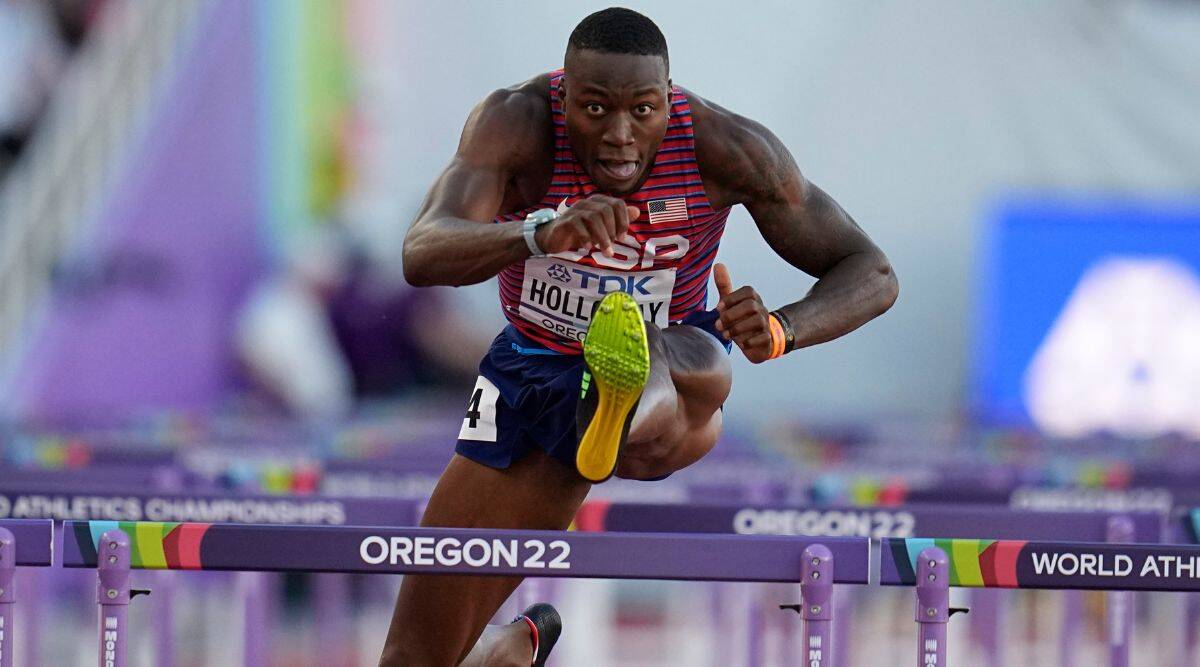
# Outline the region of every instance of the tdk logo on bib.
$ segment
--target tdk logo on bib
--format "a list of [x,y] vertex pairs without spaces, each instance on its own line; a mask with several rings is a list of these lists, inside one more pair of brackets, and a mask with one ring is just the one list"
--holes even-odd
[[605,295],[620,290],[631,295],[637,303],[644,319],[661,327],[668,326],[669,307],[675,278],[675,268],[649,271],[616,271],[584,266],[551,257],[526,260],[519,313],[525,318],[561,336],[582,342],[594,310]]

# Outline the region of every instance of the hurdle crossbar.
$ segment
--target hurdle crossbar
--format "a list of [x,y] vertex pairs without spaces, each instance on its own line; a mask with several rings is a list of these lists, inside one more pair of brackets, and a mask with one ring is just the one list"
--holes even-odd
[[418,521],[421,501],[414,499],[380,498],[351,498],[327,496],[280,496],[221,493],[148,493],[141,491],[117,491],[87,483],[76,484],[72,489],[50,490],[0,483],[0,506],[21,508],[26,518],[61,520],[207,522],[297,525],[380,525],[384,526],[413,525]]
[[1112,516],[1127,517],[1133,529],[1132,542],[1161,542],[1166,526],[1165,516],[1154,512],[1034,512],[984,506],[906,505],[891,507],[812,506],[743,504],[703,505],[588,502],[581,508],[576,518],[576,529],[584,531],[714,533],[750,535],[783,535],[888,538],[953,538],[971,534],[996,539],[1104,541]]
[[48,520],[22,519],[6,519],[0,521],[0,527],[9,530],[15,539],[16,566],[29,567],[47,567],[52,564],[53,556],[53,522]]
[[100,538],[106,531],[120,529],[130,537],[132,568],[145,569],[368,573],[437,573],[550,577],[785,582],[799,582],[806,547],[819,543],[827,547],[835,561],[835,583],[866,584],[869,576],[870,542],[864,538],[818,538],[712,535],[611,533],[600,535],[574,532],[427,528],[391,528],[86,521],[66,521],[64,529],[63,567],[96,567]]

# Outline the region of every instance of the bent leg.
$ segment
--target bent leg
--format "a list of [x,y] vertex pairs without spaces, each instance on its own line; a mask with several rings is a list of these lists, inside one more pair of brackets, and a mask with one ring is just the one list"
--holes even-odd
[[[456,454],[439,480],[422,519],[421,526],[561,530],[567,528],[591,486],[574,471],[536,449],[504,470],[489,468]],[[436,575],[406,575],[403,580],[380,663],[381,667],[412,666],[447,667],[459,664],[473,648],[490,619],[521,581],[520,577]],[[470,659],[486,665],[486,656],[509,653],[511,648],[500,644],[516,641],[527,660],[532,649],[528,630],[520,626],[517,630],[500,629],[490,632]]]
[[697,461],[711,450],[720,432],[722,417],[719,409],[728,396],[732,382],[731,368],[727,352],[710,334],[694,326],[675,325],[662,330],[647,324],[651,363],[650,375],[632,424],[628,440],[617,467],[617,476],[635,479],[658,477],[683,468]]

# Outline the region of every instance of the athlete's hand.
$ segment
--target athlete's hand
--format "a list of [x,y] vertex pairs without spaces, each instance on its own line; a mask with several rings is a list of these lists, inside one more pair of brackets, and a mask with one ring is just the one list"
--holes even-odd
[[728,270],[724,264],[718,262],[714,268],[714,279],[720,299],[717,305],[719,318],[715,326],[727,339],[731,340],[738,346],[749,361],[758,364],[771,358],[772,344],[768,318],[768,311],[757,293],[752,287],[746,286],[734,289]]
[[548,254],[582,249],[587,250],[598,249],[606,256],[613,257],[612,244],[626,235],[630,223],[639,217],[640,209],[628,205],[620,199],[598,193],[577,202],[555,220],[539,228],[535,235],[539,247]]

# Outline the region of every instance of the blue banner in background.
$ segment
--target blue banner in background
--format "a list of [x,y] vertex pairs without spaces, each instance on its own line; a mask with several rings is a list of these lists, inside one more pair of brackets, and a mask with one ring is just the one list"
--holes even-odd
[[987,221],[981,257],[974,339],[971,405],[975,417],[988,424],[1036,427],[1053,435],[1071,437],[1103,432],[1135,437],[1179,431],[1200,438],[1200,271],[1200,201],[1165,202],[1071,198],[1014,198],[1000,203]]

